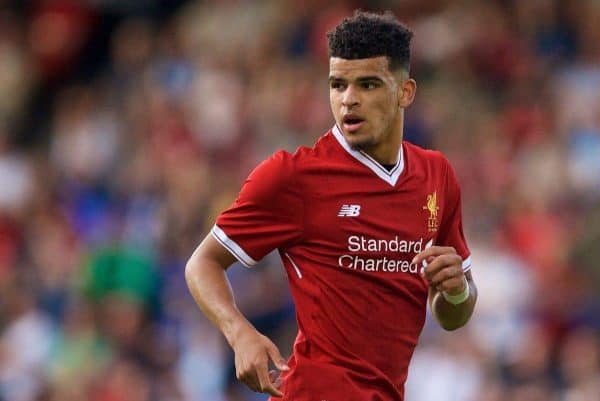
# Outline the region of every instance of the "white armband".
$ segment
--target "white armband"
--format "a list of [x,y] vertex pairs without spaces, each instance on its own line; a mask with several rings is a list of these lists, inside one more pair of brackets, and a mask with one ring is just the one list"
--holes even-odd
[[465,277],[464,282],[465,280],[465,288],[460,294],[452,295],[449,294],[444,291],[442,294],[445,300],[450,303],[454,305],[458,305],[464,302],[469,298],[470,294],[470,288],[468,282]]

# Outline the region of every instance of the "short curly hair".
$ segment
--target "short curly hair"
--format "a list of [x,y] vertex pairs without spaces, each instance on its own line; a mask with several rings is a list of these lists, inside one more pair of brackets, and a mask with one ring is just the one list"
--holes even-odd
[[379,14],[357,10],[352,17],[347,17],[332,30],[327,33],[329,52],[329,57],[337,57],[345,59],[359,59],[383,56],[388,57],[390,70],[395,70],[402,67],[408,72],[410,68],[410,42],[414,34],[405,26],[389,11]]

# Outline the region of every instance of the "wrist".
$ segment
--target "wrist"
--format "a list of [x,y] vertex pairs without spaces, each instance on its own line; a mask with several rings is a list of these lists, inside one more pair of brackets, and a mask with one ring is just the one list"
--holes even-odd
[[464,289],[460,293],[456,294],[450,294],[444,291],[443,290],[442,295],[447,302],[454,305],[458,305],[463,303],[469,299],[470,293],[470,288],[467,280],[463,277],[464,283]]
[[222,328],[222,332],[230,346],[234,349],[239,339],[243,337],[245,333],[251,330],[254,331],[254,328],[245,318],[241,317],[232,320],[226,323]]

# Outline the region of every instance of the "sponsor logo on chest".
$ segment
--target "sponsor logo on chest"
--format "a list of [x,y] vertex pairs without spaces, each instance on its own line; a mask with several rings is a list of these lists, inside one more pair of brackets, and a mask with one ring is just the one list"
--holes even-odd
[[356,217],[360,215],[360,212],[361,206],[357,204],[344,204],[340,209],[337,216],[340,217]]
[[[413,256],[433,245],[433,239],[428,236],[421,236],[416,239],[409,239],[403,238],[399,235],[377,237],[354,233],[350,235],[346,234],[345,245],[344,243],[345,252],[338,257],[337,263],[340,268],[364,271],[366,272],[405,273],[418,274],[421,267],[411,263]],[[435,233],[438,229],[438,215],[437,194],[434,192],[426,196],[425,204],[422,208],[430,213],[424,222],[429,233]],[[358,218],[365,210],[358,204],[342,204],[336,217],[345,218]],[[423,228],[417,224],[412,228],[415,233],[424,232]],[[415,210],[415,216],[420,215],[419,210]]]

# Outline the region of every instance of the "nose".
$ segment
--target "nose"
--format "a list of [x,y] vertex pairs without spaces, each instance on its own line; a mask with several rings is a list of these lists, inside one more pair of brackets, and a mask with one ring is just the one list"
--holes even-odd
[[354,85],[349,85],[344,92],[342,100],[342,105],[347,108],[350,109],[354,108],[360,105],[360,101],[358,95],[355,90]]

